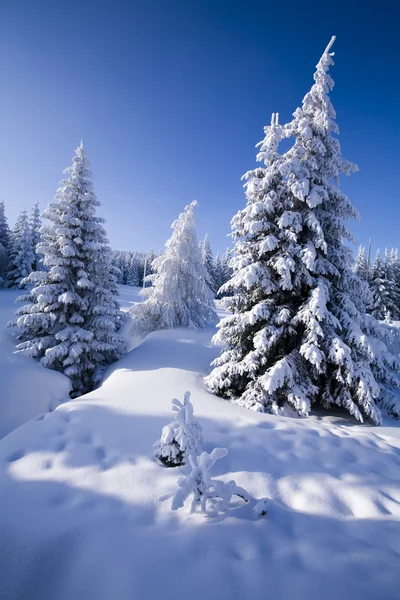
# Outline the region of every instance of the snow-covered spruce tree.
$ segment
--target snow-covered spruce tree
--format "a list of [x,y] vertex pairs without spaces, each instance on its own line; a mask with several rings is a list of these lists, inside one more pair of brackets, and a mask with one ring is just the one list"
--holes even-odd
[[111,253],[112,260],[112,264],[118,271],[117,278],[117,282],[118,284],[122,283],[122,273],[121,269],[122,259],[122,252],[113,250]]
[[[152,280],[152,276],[155,272],[154,267],[154,261],[156,257],[156,254],[153,249],[151,249],[142,255],[142,277],[140,283],[141,285],[145,284],[145,287],[151,285]],[[139,273],[140,276],[140,270]]]
[[[234,314],[221,322],[216,341],[226,343],[227,348],[214,363],[216,367],[206,379],[206,384],[213,391],[254,409],[272,412],[291,407],[304,416],[308,413],[313,402],[326,408],[336,405],[344,408],[362,422],[366,417],[379,424],[381,418],[378,400],[381,389],[372,371],[382,363],[390,374],[390,361],[384,354],[384,343],[367,335],[371,329],[359,298],[368,294],[368,288],[352,270],[352,252],[342,242],[353,239],[346,225],[347,219],[358,215],[338,186],[340,174],[351,174],[357,168],[341,157],[339,141],[331,135],[338,132],[334,110],[328,95],[334,84],[327,71],[333,62],[330,52],[333,37],[317,66],[314,85],[294,114],[294,120],[285,127],[285,136],[294,138],[293,147],[280,159],[274,156],[266,161],[267,171],[261,170],[257,183],[257,171],[251,173],[247,185],[248,206],[233,220],[234,234],[237,240],[233,262],[234,275],[225,287],[237,289],[238,294],[227,304]],[[261,148],[268,151],[268,134]],[[276,273],[280,273],[281,281],[276,279]],[[268,159],[268,152],[260,155]]]
[[5,213],[5,206],[3,201],[0,204],[0,287],[4,286],[8,268],[9,258],[10,232],[7,220]]
[[372,267],[372,272],[371,276],[370,287],[372,294],[372,302],[369,308],[369,312],[377,319],[383,320],[390,317],[393,311],[392,310],[390,294],[390,282],[387,276],[385,261],[386,260],[381,258],[380,251],[378,248]]
[[129,266],[126,284],[132,286],[139,286],[139,262],[136,253],[132,253],[129,260]]
[[392,279],[391,292],[392,295],[391,299],[394,306],[393,319],[398,320],[400,319],[400,265],[398,249],[392,249],[389,256],[390,264],[390,270]]
[[[230,265],[231,261],[231,253],[228,248],[221,258],[221,276],[222,280],[221,287],[225,285],[231,278],[233,274],[233,271]],[[217,296],[219,297],[223,296],[219,289]],[[226,290],[224,294],[229,294]]]
[[[214,277],[216,290],[217,290],[216,295],[217,298],[221,298],[224,294],[221,292],[221,288],[230,280],[233,274],[233,270],[230,266],[230,251],[229,249],[221,256],[218,252],[215,258],[213,266]],[[229,294],[225,289],[225,295]]]
[[19,248],[19,241],[21,233],[22,222],[24,213],[20,212],[12,229],[9,235],[9,243],[7,249],[8,258],[7,277],[7,284],[10,288],[14,285],[14,280],[9,280],[9,273],[13,268],[11,265],[12,261],[16,258]]
[[234,296],[225,298],[225,305],[233,314],[222,320],[214,341],[225,345],[226,349],[213,363],[214,369],[205,380],[207,387],[214,392],[249,408],[275,414],[289,405],[303,416],[309,413],[309,400],[317,391],[304,367],[304,361],[299,351],[299,331],[294,322],[304,296],[303,286],[310,283],[307,268],[313,257],[311,249],[306,245],[301,249],[298,240],[298,232],[302,230],[301,216],[292,210],[284,173],[285,163],[278,151],[278,145],[285,134],[283,129],[278,123],[278,116],[272,115],[271,126],[265,127],[265,137],[256,160],[264,161],[266,168],[258,168],[245,174],[247,205],[232,220],[233,236],[235,243],[232,261],[233,277],[221,288],[221,294],[234,292]]
[[388,296],[387,313],[389,319],[393,320],[397,319],[399,300],[398,293],[398,289],[396,284],[395,275],[395,263],[393,262],[393,258],[392,251],[389,251],[386,247],[383,261],[383,265],[384,275],[387,282],[387,292]]
[[217,295],[218,297],[219,290],[226,281],[224,281],[224,273],[222,261],[220,254],[218,252],[215,257],[213,266],[214,278],[217,291]]
[[19,327],[21,343],[16,348],[40,360],[44,366],[61,372],[70,378],[74,396],[90,391],[99,380],[102,369],[120,356],[124,343],[117,333],[120,326],[120,314],[118,302],[115,269],[111,263],[111,252],[108,246],[102,219],[95,214],[99,203],[94,192],[89,165],[82,143],[77,149],[71,166],[65,172],[69,176],[62,181],[54,202],[47,207],[43,216],[51,223],[42,228],[42,242],[38,249],[48,270],[33,272],[25,281],[33,286],[29,294],[22,296],[19,300],[29,303],[19,309],[10,325]]
[[0,242],[0,289],[5,288],[7,285],[7,280],[8,260],[8,251],[6,247],[4,247]]
[[0,242],[6,249],[9,245],[10,241],[10,230],[8,224],[7,218],[5,214],[5,206],[4,202],[0,202]]
[[13,288],[17,287],[22,288],[26,287],[25,279],[32,271],[35,258],[32,248],[32,244],[31,231],[29,223],[27,211],[23,210],[19,215],[11,236],[10,255],[10,260],[8,268],[8,285]]
[[149,276],[152,286],[144,290],[147,297],[144,302],[136,304],[130,311],[134,330],[142,334],[155,330],[182,327],[192,329],[198,329],[204,327],[207,323],[215,322],[216,318],[214,307],[214,296],[207,284],[207,274],[201,260],[201,254],[195,228],[194,209],[197,203],[191,202],[172,225],[173,233],[171,238],[166,242],[166,252],[153,260],[151,267],[155,272]]
[[304,249],[308,248],[311,260],[308,265],[309,277],[305,299],[293,321],[299,332],[299,351],[305,362],[305,368],[310,375],[316,391],[310,399],[326,408],[336,405],[344,408],[362,422],[366,417],[379,424],[381,420],[381,412],[378,405],[381,389],[375,376],[379,371],[379,366],[385,366],[385,374],[390,375],[391,358],[385,354],[385,345],[373,337],[373,329],[359,298],[368,293],[365,283],[351,270],[352,258],[350,249],[343,244],[345,240],[354,241],[346,225],[349,219],[358,216],[350,201],[339,189],[339,176],[356,171],[357,167],[341,157],[339,141],[331,135],[339,132],[334,119],[336,115],[328,95],[334,84],[328,72],[333,62],[330,50],[334,37],[318,63],[314,78],[315,82],[300,108],[294,114],[294,119],[287,127],[287,133],[295,138],[294,146],[285,154],[288,167],[288,186],[292,196],[292,208],[300,214],[302,230],[299,238]]
[[41,240],[41,233],[40,233],[42,225],[39,206],[39,202],[36,202],[32,210],[29,221],[30,228],[31,232],[32,248],[34,255],[33,271],[38,271],[41,267],[41,262],[42,256],[37,252],[37,248]]
[[204,239],[201,245],[201,250],[202,262],[205,268],[208,275],[208,279],[207,282],[210,288],[215,294],[217,290],[216,286],[214,268],[214,259],[211,247],[209,240],[208,234],[206,234]]
[[354,265],[354,271],[359,277],[365,281],[369,281],[370,276],[370,272],[365,246],[361,245],[358,250]]
[[176,412],[174,421],[164,427],[162,431],[161,438],[154,444],[155,450],[155,454],[163,464],[169,467],[181,466],[187,462],[189,454],[200,454],[201,450],[202,438],[202,428],[200,424],[193,416],[193,406],[190,400],[190,392],[185,392],[183,403],[176,399],[172,399],[172,410]]

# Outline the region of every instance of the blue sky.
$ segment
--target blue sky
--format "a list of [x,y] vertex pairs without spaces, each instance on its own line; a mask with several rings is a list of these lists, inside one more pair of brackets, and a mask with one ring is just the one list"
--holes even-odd
[[398,37],[399,10],[395,2],[363,3],[352,0],[334,3],[245,1],[169,0],[94,2],[87,0],[2,0],[0,11],[0,199],[5,201],[11,225],[19,211],[39,200],[41,208],[52,201],[63,169],[70,164],[74,149],[83,138],[93,169],[96,190],[112,247],[123,249],[160,249],[170,234],[170,223],[191,199],[199,200],[197,212],[199,237],[208,231],[214,250],[223,250],[229,243],[230,219],[245,203],[240,175],[255,166],[256,147],[273,110],[280,112],[282,122],[287,121],[310,87],[315,65],[331,36],[336,33],[333,102],[336,109],[343,155],[359,165],[360,172],[344,180],[342,185],[361,214],[361,222],[351,225],[359,244],[372,238],[374,247],[399,246],[400,198],[398,180],[400,160],[400,83]]

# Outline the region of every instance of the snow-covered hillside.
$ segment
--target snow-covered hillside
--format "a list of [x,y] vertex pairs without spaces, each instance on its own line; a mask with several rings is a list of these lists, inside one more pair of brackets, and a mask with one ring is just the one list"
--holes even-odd
[[[144,341],[110,369],[100,389],[43,414],[10,434],[0,442],[0,598],[7,600],[88,600],[132,600],[191,598],[195,600],[270,599],[276,600],[311,599],[392,600],[397,597],[400,583],[400,431],[392,421],[381,428],[358,425],[346,418],[317,416],[304,420],[258,414],[207,394],[202,379],[218,350],[210,344],[213,328],[194,333],[181,329],[150,334]],[[225,480],[234,479],[256,498],[269,497],[268,516],[256,519],[248,505],[238,504],[224,514],[212,519],[185,509],[173,512],[164,497],[175,490],[181,470],[164,468],[152,456],[153,444],[171,417],[170,398],[183,398],[184,391],[191,390],[195,413],[204,429],[205,451],[217,446],[227,447],[230,453],[214,467],[214,476]],[[137,299],[137,290],[122,289],[125,310]],[[46,376],[63,376],[46,370]],[[27,388],[27,402],[33,393]]]
[[18,305],[14,303],[21,294],[21,290],[1,290],[0,295],[0,379],[1,383],[0,396],[0,439],[11,431],[39,414],[49,410],[69,397],[70,383],[67,377],[57,372],[46,369],[36,362],[15,352],[15,341],[11,336],[9,331],[5,329],[6,324],[12,317]]

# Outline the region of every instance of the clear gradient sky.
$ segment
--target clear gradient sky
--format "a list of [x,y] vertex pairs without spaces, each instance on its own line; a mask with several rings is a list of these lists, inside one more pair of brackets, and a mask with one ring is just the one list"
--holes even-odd
[[397,0],[331,2],[246,0],[115,0],[111,2],[84,0],[0,0],[0,199],[5,201],[11,225],[19,211],[39,200],[41,208],[52,201],[63,169],[70,164],[74,149],[83,138],[92,166],[95,184],[111,245],[119,249],[160,249],[170,234],[170,224],[187,202],[196,199],[199,237],[208,232],[214,250],[223,250],[229,244],[230,218],[245,202],[240,175],[255,166],[255,144],[263,138],[263,129],[273,111],[280,112],[282,122],[287,121],[313,82],[314,67],[331,36],[336,33],[333,102],[336,109],[343,155],[359,165],[360,172],[343,181],[343,187],[361,214],[361,222],[352,224],[358,243],[366,243],[371,236],[374,247],[399,246],[400,200],[400,57],[398,33],[400,10]]

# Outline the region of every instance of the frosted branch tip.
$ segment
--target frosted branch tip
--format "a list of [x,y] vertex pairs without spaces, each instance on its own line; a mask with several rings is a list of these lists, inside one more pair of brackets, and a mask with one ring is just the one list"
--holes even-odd
[[325,50],[324,54],[329,53],[330,50],[332,46],[336,39],[336,35],[332,36],[330,41]]

